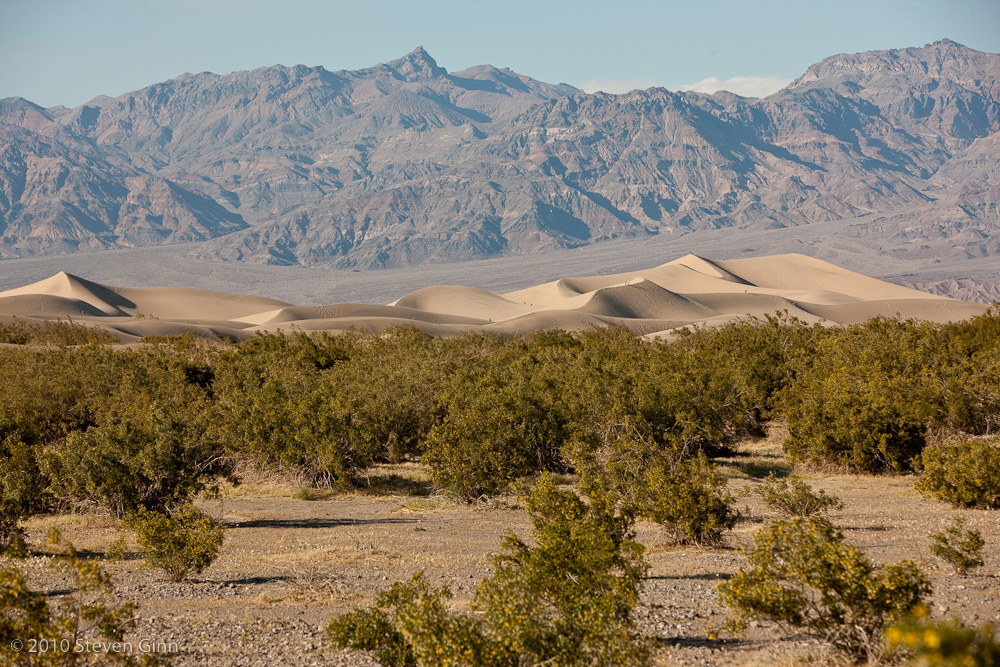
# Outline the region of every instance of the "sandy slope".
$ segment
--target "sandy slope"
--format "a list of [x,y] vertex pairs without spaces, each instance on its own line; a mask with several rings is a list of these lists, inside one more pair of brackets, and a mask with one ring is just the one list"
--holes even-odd
[[694,323],[720,324],[747,315],[761,317],[782,310],[807,322],[855,323],[879,315],[923,319],[940,322],[962,319],[985,312],[986,306],[949,299],[880,281],[804,255],[788,254],[757,258],[714,262],[692,254],[651,269],[612,275],[563,279],[503,295],[462,286],[434,286],[415,291],[386,306],[350,304],[323,306],[296,306],[277,300],[185,288],[122,288],[98,284],[64,273],[24,287],[0,293],[0,321],[71,319],[110,330],[125,341],[148,335],[164,335],[195,331],[201,335],[245,338],[259,331],[298,329],[305,331],[342,331],[353,327],[372,332],[407,323],[436,336],[457,335],[467,331],[518,333],[553,328],[576,330],[611,324],[622,325],[643,335],[658,335]]

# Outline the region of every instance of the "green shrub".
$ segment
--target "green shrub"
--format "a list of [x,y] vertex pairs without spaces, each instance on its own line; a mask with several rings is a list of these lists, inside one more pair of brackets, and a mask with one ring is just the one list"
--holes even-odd
[[498,493],[517,480],[545,468],[552,452],[559,428],[554,418],[532,396],[519,393],[518,387],[492,385],[489,390],[478,384],[465,399],[456,399],[447,417],[428,434],[422,462],[431,468],[431,476],[435,484],[457,498],[469,502]]
[[[57,533],[50,533],[50,544],[61,548],[62,552],[50,564],[70,579],[70,593],[37,592],[30,587],[23,573],[15,569],[0,569],[0,656],[6,664],[67,666],[81,664],[156,665],[170,662],[167,654],[135,655],[127,651],[88,652],[76,650],[78,646],[124,642],[126,633],[136,629],[135,602],[118,603],[111,577],[95,562],[81,558],[73,547],[59,538]],[[29,654],[31,647],[45,650]],[[20,642],[20,650],[15,650],[16,640]]]
[[909,654],[911,664],[929,667],[951,665],[958,667],[993,667],[1000,664],[1000,642],[993,627],[988,624],[977,629],[968,627],[959,618],[946,621],[934,621],[927,619],[926,611],[891,628],[885,633],[889,649]]
[[942,532],[929,534],[934,543],[929,547],[932,553],[951,565],[958,574],[965,575],[971,570],[983,566],[982,550],[985,544],[980,532],[973,530],[964,530],[964,519],[956,518],[952,525]]
[[788,421],[789,436],[784,449],[795,461],[806,461],[818,465],[835,465],[866,474],[908,471],[925,445],[928,425],[940,415],[940,396],[935,384],[935,359],[940,357],[941,338],[934,325],[876,318],[863,324],[836,330],[817,342],[814,353],[801,359],[794,370],[795,380],[782,393],[781,408]]
[[632,614],[646,569],[641,546],[632,539],[632,520],[612,514],[609,507],[597,501],[589,506],[573,493],[558,490],[547,474],[533,487],[526,501],[533,526],[535,547],[511,535],[506,538],[503,552],[495,557],[493,574],[479,583],[473,601],[474,616],[447,610],[448,590],[430,588],[419,574],[408,584],[397,584],[379,597],[374,608],[340,616],[329,625],[328,634],[335,645],[375,651],[378,659],[388,666],[431,665],[521,666],[545,664],[611,666],[648,664],[649,646],[634,634]]
[[36,448],[30,446],[14,435],[7,435],[0,443],[0,554],[27,555],[23,529],[19,525],[20,521],[31,514],[43,504],[45,493],[45,482],[38,467]]
[[726,489],[725,480],[716,472],[712,463],[702,452],[687,453],[681,448],[667,444],[660,445],[648,439],[625,434],[605,446],[593,449],[596,455],[576,462],[583,490],[591,497],[605,499],[625,512],[661,524],[669,539],[678,544],[717,544],[721,541],[723,532],[732,528],[740,518],[732,496]]
[[910,614],[931,591],[930,583],[911,560],[875,568],[857,548],[844,543],[842,534],[826,520],[796,518],[789,521],[776,521],[762,529],[755,537],[753,547],[745,552],[748,564],[719,587],[720,601],[737,613],[731,627],[739,628],[752,619],[763,619],[775,622],[785,628],[797,628],[828,643],[854,657],[877,661],[883,650],[882,636],[886,627]]
[[702,429],[713,423],[713,430],[722,434],[725,439],[743,436],[764,436],[764,422],[775,414],[777,396],[792,380],[791,367],[810,351],[815,340],[826,333],[821,327],[810,327],[783,312],[763,318],[744,318],[715,327],[683,328],[674,344],[660,346],[658,358],[673,358],[670,363],[677,368],[666,391],[675,395],[678,403],[703,404],[697,411]]
[[110,416],[100,426],[71,433],[63,444],[53,450],[46,462],[47,473],[57,492],[74,498],[91,500],[109,509],[119,516],[142,509],[162,511],[187,499],[216,482],[218,478],[231,475],[230,463],[221,453],[219,443],[212,437],[210,424],[206,416],[176,405],[151,405],[138,401],[132,405],[123,405],[118,413]]
[[180,582],[193,574],[200,574],[216,559],[223,543],[225,527],[216,522],[192,505],[186,505],[176,509],[169,515],[141,509],[126,518],[126,526],[135,533],[136,539],[147,563],[151,566],[161,568],[173,582]]
[[427,584],[419,572],[407,583],[394,583],[389,590],[379,595],[374,608],[369,610],[357,610],[334,619],[327,628],[328,636],[335,646],[373,651],[380,662],[389,667],[437,667],[474,665],[478,667],[513,667],[518,664],[512,655],[484,632],[483,622],[474,616],[452,612],[445,605],[451,594],[447,588],[435,588]]
[[843,502],[835,496],[828,495],[821,489],[817,494],[804,480],[794,477],[790,479],[779,478],[772,472],[756,490],[759,494],[767,507],[788,517],[802,517],[806,518],[820,515],[831,509],[843,509]]
[[614,514],[613,508],[597,499],[588,506],[572,492],[558,490],[547,474],[536,483],[525,501],[533,528],[533,547],[512,535],[505,538],[503,551],[494,558],[493,574],[480,583],[473,603],[493,637],[521,657],[521,664],[545,664],[632,665],[646,663],[649,647],[634,635],[632,612],[637,603],[642,580],[647,570],[642,546],[634,540],[631,518]]
[[375,459],[394,462],[419,455],[423,452],[428,431],[441,421],[446,410],[444,393],[456,366],[455,361],[442,352],[444,341],[430,339],[426,334],[412,327],[395,327],[377,335],[356,342],[350,359],[335,366],[332,370],[338,390],[349,400],[352,416],[350,427],[358,441],[371,442],[375,447]]
[[701,451],[695,457],[662,460],[643,471],[639,487],[635,490],[634,503],[638,517],[658,523],[666,529],[674,543],[711,545],[720,543],[724,531],[732,529],[741,516],[734,506],[734,498],[725,490],[725,480],[716,473],[713,466]]
[[[358,609],[334,618],[327,627],[327,635],[333,645],[340,648],[350,648],[373,652],[377,660],[386,667],[416,667],[417,663],[411,645],[404,634],[394,623],[394,619],[401,619],[402,615],[398,609],[390,617],[389,612],[392,607],[393,602],[403,597],[416,597],[419,593],[402,593],[407,585],[396,582],[392,584],[388,592],[379,593],[372,609]],[[417,573],[409,586],[418,591],[424,591],[427,587],[421,575]],[[436,593],[438,599],[447,595],[447,590],[442,590]],[[436,594],[429,590],[425,595],[432,596]]]
[[45,446],[58,442],[71,432],[95,425],[101,404],[120,386],[124,370],[123,356],[108,346],[82,348],[39,349],[35,348],[0,348],[0,375],[3,379],[3,386],[0,390],[0,429],[20,434],[23,439]]
[[285,469],[304,474],[312,486],[354,486],[360,472],[371,465],[378,452],[377,446],[352,426],[355,420],[351,399],[343,390],[330,369],[344,361],[339,357],[345,353],[332,338],[322,345],[305,336],[288,338],[267,336],[253,339],[222,355],[215,370],[215,410],[229,454],[248,458],[262,467]]
[[922,470],[915,484],[916,489],[925,495],[929,495],[958,507],[986,509],[1000,509],[1000,442],[979,440],[939,444],[926,448],[921,456]]
[[60,320],[29,322],[16,319],[8,324],[0,323],[0,343],[20,345],[49,345],[66,346],[119,343],[119,338],[100,328],[81,325],[69,320]]
[[1000,305],[994,304],[990,310],[980,316],[950,323],[944,326],[944,335],[949,347],[949,357],[940,372],[944,407],[943,423],[949,428],[979,435],[997,432],[1000,427]]

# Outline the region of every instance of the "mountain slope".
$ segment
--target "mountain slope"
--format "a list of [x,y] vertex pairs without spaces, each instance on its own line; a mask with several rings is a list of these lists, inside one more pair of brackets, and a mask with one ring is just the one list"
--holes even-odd
[[270,67],[224,75],[190,74],[112,99],[98,98],[75,109],[43,109],[21,99],[0,100],[0,257],[196,241],[199,254],[233,261],[380,268],[570,248],[614,238],[733,227],[763,229],[873,216],[849,233],[886,241],[886,253],[915,251],[948,258],[996,255],[1000,117],[1000,58],[944,40],[926,47],[835,56],[816,64],[787,88],[763,100],[721,92],[711,96],[654,89],[621,95],[588,94],[485,65],[450,74],[421,48],[399,59],[357,71],[328,71],[320,67]]

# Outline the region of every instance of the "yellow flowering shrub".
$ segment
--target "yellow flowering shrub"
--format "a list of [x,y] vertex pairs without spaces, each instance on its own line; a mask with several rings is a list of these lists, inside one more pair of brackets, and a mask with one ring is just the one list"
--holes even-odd
[[878,660],[883,650],[882,635],[885,627],[911,613],[931,591],[930,583],[913,562],[905,560],[891,565],[873,566],[859,549],[844,542],[843,535],[826,520],[796,518],[789,521],[776,521],[759,531],[751,548],[745,551],[748,564],[719,586],[720,601],[737,613],[730,628],[739,630],[751,619],[769,620],[788,629],[799,629],[858,659]]
[[446,606],[450,591],[429,586],[419,573],[408,583],[397,583],[377,598],[374,608],[356,610],[332,620],[327,633],[335,646],[371,650],[386,667],[504,666],[539,665],[639,666],[649,664],[649,645],[634,632],[632,614],[646,569],[641,546],[632,539],[632,521],[626,517],[616,516],[598,502],[588,505],[573,493],[559,490],[546,475],[535,486],[526,500],[534,529],[534,547],[511,535],[505,540],[503,552],[495,557],[493,574],[479,583],[473,602],[475,615],[457,613]]
[[968,627],[959,618],[946,621],[932,621],[926,618],[927,610],[921,607],[912,618],[891,627],[886,631],[885,638],[890,650],[908,654],[911,664],[926,667],[948,666],[955,667],[982,667],[1000,664],[1000,639],[991,625],[985,625],[977,629]]
[[922,470],[914,487],[924,495],[929,495],[958,507],[985,509],[1000,509],[1000,439],[991,441],[984,440],[948,443],[928,447],[921,455]]
[[134,654],[128,651],[96,651],[79,649],[90,646],[105,646],[124,641],[126,634],[135,628],[135,602],[118,602],[110,575],[98,563],[80,557],[74,547],[59,536],[58,531],[51,531],[48,543],[61,551],[50,564],[66,575],[71,583],[69,593],[39,592],[32,589],[23,573],[16,568],[0,569],[0,664],[58,667],[89,664],[156,665],[169,663],[170,656],[166,654]]

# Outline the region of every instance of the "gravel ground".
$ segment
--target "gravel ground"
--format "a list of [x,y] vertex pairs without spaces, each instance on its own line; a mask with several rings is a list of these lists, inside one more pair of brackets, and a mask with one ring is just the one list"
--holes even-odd
[[[432,584],[451,586],[457,608],[467,608],[477,580],[489,572],[491,554],[496,553],[507,530],[526,536],[531,532],[525,512],[512,498],[485,506],[461,506],[435,496],[351,495],[305,501],[295,498],[295,486],[244,484],[223,500],[203,501],[203,509],[230,525],[220,559],[192,581],[175,584],[134,556],[106,565],[116,584],[118,598],[137,602],[139,625],[132,638],[165,643],[176,651],[174,665],[377,665],[368,655],[335,651],[324,640],[325,625],[336,615],[371,602],[378,592],[422,569]],[[917,495],[911,477],[874,478],[844,475],[810,475],[810,483],[842,498],[846,506],[830,517],[876,563],[912,558],[933,581],[932,612],[939,617],[955,615],[977,624],[1000,619],[1000,512],[959,511]],[[637,537],[646,546],[650,570],[637,614],[640,630],[656,639],[658,665],[762,665],[831,664],[840,660],[820,645],[766,623],[754,623],[743,637],[712,638],[728,616],[716,597],[716,586],[739,568],[743,558],[739,550],[771,515],[752,494],[740,500],[749,519],[738,526],[721,549],[666,546],[656,526],[640,524]],[[965,516],[968,527],[980,530],[987,542],[986,565],[970,576],[958,577],[929,554],[929,532],[942,530],[956,516]],[[46,529],[55,526],[87,557],[99,558],[120,533],[116,520],[106,516],[78,514],[33,518],[28,524],[30,545],[43,545]],[[759,483],[745,473],[781,464],[772,442],[724,467],[736,490]],[[35,587],[58,591],[64,582],[47,567],[49,557],[38,555],[20,563]],[[406,473],[420,477],[420,469],[410,467]]]

